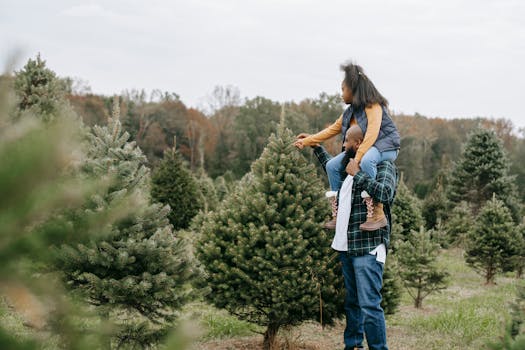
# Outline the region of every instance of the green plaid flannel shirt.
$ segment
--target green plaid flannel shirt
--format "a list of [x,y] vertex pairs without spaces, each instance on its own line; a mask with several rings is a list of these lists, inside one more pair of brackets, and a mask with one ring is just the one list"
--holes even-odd
[[[361,256],[367,254],[383,242],[388,249],[390,243],[391,223],[391,208],[395,195],[399,177],[397,169],[393,163],[389,161],[385,161],[378,164],[376,179],[372,179],[365,173],[362,170],[355,175],[352,190],[352,206],[348,229],[348,254],[354,256]],[[361,197],[361,193],[364,189],[371,195],[374,200],[381,202],[384,206],[384,211],[388,222],[387,226],[375,231],[363,231],[359,229],[360,224],[366,221],[367,209]],[[314,148],[314,153],[325,170],[325,164],[332,158],[323,147],[319,146]]]

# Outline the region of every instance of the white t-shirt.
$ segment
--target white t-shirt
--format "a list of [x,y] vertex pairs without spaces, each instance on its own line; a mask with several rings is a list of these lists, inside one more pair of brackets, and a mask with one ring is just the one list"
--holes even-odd
[[[348,225],[350,217],[352,201],[352,196],[353,176],[348,175],[343,182],[343,183],[339,192],[339,203],[337,213],[335,234],[331,246],[335,251],[348,251]],[[382,243],[369,253],[372,255],[376,255],[376,260],[384,264],[386,261],[386,246]]]

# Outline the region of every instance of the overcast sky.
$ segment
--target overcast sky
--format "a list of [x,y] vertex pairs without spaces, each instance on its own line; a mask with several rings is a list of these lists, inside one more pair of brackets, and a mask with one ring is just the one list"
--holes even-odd
[[511,119],[516,126],[525,128],[525,0],[384,0],[309,1],[305,0],[201,0],[191,1],[127,0],[83,1],[69,0],[0,0],[0,63],[5,63],[7,55],[17,49],[21,50],[18,68],[29,58],[40,52],[50,68],[62,76],[77,77],[87,81],[95,93],[114,94],[126,89],[159,89],[179,94],[187,106],[202,107],[215,85],[233,85],[239,88],[242,97],[264,96],[281,102],[319,96],[319,92],[338,93],[343,75],[338,66],[349,58],[361,65],[378,88],[390,100],[390,106],[395,112],[418,113],[433,117],[470,117],[479,116]]

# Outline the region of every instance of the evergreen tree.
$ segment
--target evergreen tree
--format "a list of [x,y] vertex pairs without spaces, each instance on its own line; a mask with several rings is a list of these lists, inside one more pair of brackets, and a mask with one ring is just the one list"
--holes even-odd
[[[246,100],[244,105],[239,108],[238,114],[236,114],[233,125],[233,134],[234,140],[233,145],[233,151],[235,155],[235,161],[232,165],[232,171],[239,177],[250,171],[250,164],[260,156],[271,133],[275,132],[280,115],[281,107],[278,103],[262,97],[256,97],[252,99]],[[223,156],[219,153],[218,156]]]
[[432,240],[440,245],[440,247],[445,249],[449,247],[449,239],[445,224],[440,220],[438,220],[438,221],[434,228],[430,230]]
[[[89,146],[87,158],[83,166],[83,174],[95,177],[111,174],[113,179],[107,191],[94,197],[83,211],[103,211],[112,207],[113,203],[131,196],[136,201],[127,203],[133,211],[110,226],[108,235],[85,244],[61,246],[57,253],[57,267],[62,270],[68,285],[85,296],[87,301],[118,326],[113,336],[113,345],[118,347],[124,344],[145,347],[157,342],[173,324],[176,310],[186,301],[188,294],[185,285],[192,274],[185,255],[183,242],[175,238],[168,221],[169,207],[154,203],[150,204],[149,171],[145,166],[146,158],[134,142],[128,142],[129,134],[122,131],[119,119],[118,99],[115,99],[113,115],[106,127],[95,126],[89,137]],[[75,214],[81,218],[83,212]]]
[[53,120],[59,113],[63,113],[69,106],[65,98],[65,85],[56,75],[53,71],[46,67],[46,61],[42,60],[39,53],[35,60],[29,59],[26,65],[19,71],[15,73],[14,87],[18,101],[18,109],[19,113],[30,112],[30,114],[37,116],[46,122]]
[[520,242],[517,239],[517,231],[509,210],[505,206],[503,202],[499,200],[494,196],[492,200],[488,201],[481,210],[468,237],[468,243],[466,251],[466,263],[472,267],[484,276],[486,284],[493,284],[495,276],[500,271],[507,270],[511,263],[512,256],[518,253],[515,246]]
[[215,177],[214,184],[217,195],[219,203],[220,202],[224,200],[230,192],[231,189],[231,185],[227,184],[225,179],[224,176],[220,176],[216,178]]
[[402,179],[401,179],[398,186],[396,196],[392,210],[393,217],[392,238],[395,247],[396,242],[406,240],[412,230],[417,231],[423,223],[423,219],[421,213],[420,204],[418,200],[410,191]]
[[516,222],[520,221],[519,208],[516,197],[517,192],[513,176],[509,176],[509,169],[510,165],[500,139],[496,136],[495,132],[491,130],[478,128],[470,134],[460,159],[457,163],[451,175],[448,197],[454,204],[464,200],[471,203],[475,216],[486,201],[490,200],[494,194],[509,207]]
[[467,202],[462,201],[453,208],[450,214],[448,219],[444,225],[444,229],[447,236],[448,243],[452,245],[464,248],[466,244],[468,234],[472,228],[474,224],[474,219],[472,215],[472,212]]
[[219,198],[217,194],[215,186],[213,181],[204,170],[205,169],[201,168],[196,172],[196,177],[198,188],[198,193],[199,199],[203,204],[204,213],[215,210],[219,202]]
[[344,289],[340,269],[330,245],[332,235],[322,229],[322,222],[329,216],[328,207],[322,191],[322,186],[315,170],[293,146],[294,137],[281,120],[277,135],[272,134],[262,155],[252,166],[252,172],[242,180],[235,192],[224,201],[219,209],[206,217],[202,229],[202,234],[197,245],[197,256],[205,268],[207,281],[211,290],[209,297],[212,303],[243,319],[266,327],[264,339],[264,348],[269,349],[273,347],[275,337],[280,327],[298,324],[305,320],[317,320],[324,324],[329,324],[342,314],[342,305],[344,298]]
[[518,285],[516,302],[511,305],[511,318],[505,330],[504,336],[500,338],[499,342],[490,343],[488,347],[492,350],[520,350],[525,349],[525,285]]
[[516,278],[522,278],[525,267],[525,222],[518,227],[517,232],[518,232],[517,237],[518,242],[516,246],[517,248],[517,253],[513,257],[513,263],[516,273]]
[[423,202],[422,207],[422,215],[424,219],[426,228],[431,229],[435,228],[439,221],[446,221],[449,206],[447,200],[445,192],[441,183],[439,182],[436,188],[427,196]]
[[389,253],[388,260],[389,260],[385,266],[383,277],[382,298],[381,305],[386,315],[390,315],[394,314],[397,310],[399,306],[401,298],[402,291],[401,290],[402,287],[398,277],[399,273],[399,269],[396,257],[396,254]]
[[[91,323],[86,313],[80,311],[67,299],[61,286],[56,283],[54,278],[40,269],[53,259],[48,247],[65,242],[81,242],[111,222],[111,218],[98,212],[84,217],[83,223],[75,231],[65,218],[57,214],[57,209],[78,208],[97,191],[106,187],[101,181],[79,181],[71,175],[71,168],[82,151],[77,124],[67,116],[52,125],[42,123],[41,115],[26,114],[15,120],[9,115],[15,104],[12,97],[14,93],[0,80],[0,193],[0,258],[2,262],[0,269],[0,290],[9,302],[22,299],[24,303],[15,303],[14,311],[23,313],[24,322],[34,327],[46,327],[46,333],[66,349],[92,349],[103,344],[103,335],[92,326],[92,332],[87,334],[79,329],[78,318]],[[25,341],[5,329],[2,323],[0,329],[0,349],[41,349],[47,340],[40,337]]]
[[163,159],[153,173],[152,178],[152,182],[151,193],[154,200],[170,206],[171,210],[168,217],[175,230],[183,229],[187,228],[191,220],[203,207],[203,203],[201,200],[200,190],[197,183],[179,155],[174,148],[171,150],[165,151]]
[[439,249],[439,245],[431,240],[431,232],[421,227],[419,231],[412,231],[406,241],[400,242],[396,253],[398,258],[401,278],[410,296],[413,298],[415,307],[420,308],[425,297],[432,293],[446,288],[448,273],[440,269],[436,265],[436,260]]

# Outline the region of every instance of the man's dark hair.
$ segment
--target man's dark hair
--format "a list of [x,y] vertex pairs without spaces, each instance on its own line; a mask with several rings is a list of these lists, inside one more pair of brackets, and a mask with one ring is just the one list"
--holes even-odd
[[365,74],[362,68],[358,65],[349,62],[340,66],[341,70],[345,72],[344,84],[351,89],[353,96],[352,106],[356,108],[364,108],[376,103],[386,107],[388,106],[388,102],[386,98],[381,95],[372,82]]

